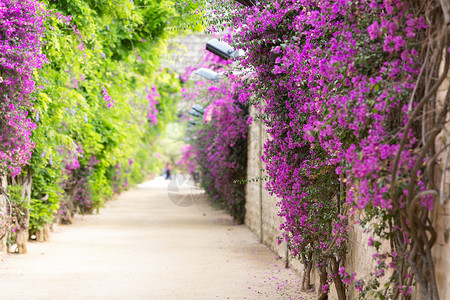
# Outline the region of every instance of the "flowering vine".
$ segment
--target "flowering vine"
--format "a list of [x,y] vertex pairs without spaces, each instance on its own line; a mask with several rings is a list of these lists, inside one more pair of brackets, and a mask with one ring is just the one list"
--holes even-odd
[[[434,182],[436,158],[440,152],[433,149],[437,136],[442,130],[448,108],[448,96],[439,106],[429,103],[448,72],[448,38],[448,29],[442,30],[442,25],[449,20],[446,6],[430,17],[431,8],[418,8],[414,1],[362,1],[344,0],[332,1],[284,0],[280,1],[261,1],[252,7],[226,3],[228,9],[222,13],[223,21],[234,29],[233,42],[236,47],[247,52],[240,62],[242,67],[252,71],[244,82],[247,90],[240,95],[241,100],[257,105],[271,137],[265,144],[264,158],[270,178],[267,184],[269,191],[280,198],[281,215],[285,220],[281,228],[294,254],[302,258],[307,272],[312,261],[320,277],[319,299],[325,299],[329,286],[328,281],[333,281],[340,299],[346,299],[346,284],[353,284],[363,298],[369,295],[381,298],[408,298],[415,279],[420,283],[422,297],[429,299],[438,299],[431,250],[437,236],[429,216],[440,193]],[[371,243],[377,252],[374,257],[377,267],[371,280],[359,279],[345,270],[346,241],[349,219],[359,221],[373,237]],[[445,61],[442,77],[436,72],[443,57]],[[390,241],[390,251],[381,246],[383,239]],[[437,117],[430,120],[427,116],[431,113]],[[432,125],[423,125],[426,118]],[[429,38],[435,33],[439,38]],[[429,110],[423,110],[427,102]]]
[[157,106],[159,103],[157,99],[157,98],[162,96],[160,95],[159,95],[157,91],[156,86],[153,86],[151,90],[147,89],[146,88],[148,103],[148,110],[147,117],[149,120],[151,125],[157,125],[157,117],[158,111]]
[[3,172],[7,172],[14,176],[20,174],[22,165],[27,163],[30,159],[34,144],[31,140],[31,132],[36,126],[29,115],[32,110],[32,104],[31,97],[36,88],[32,76],[35,69],[40,68],[46,60],[45,56],[41,53],[42,37],[44,29],[43,24],[42,7],[39,1],[29,0],[24,1],[2,0],[0,4],[0,49],[0,92],[1,96],[0,107],[0,125],[1,129],[0,140],[0,166]]
[[[245,215],[245,185],[233,182],[237,179],[246,178],[247,147],[248,111],[246,107],[239,102],[237,95],[238,86],[233,79],[233,74],[228,78],[224,76],[216,83],[197,81],[192,89],[185,89],[183,93],[184,101],[191,105],[195,103],[203,105],[205,109],[204,115],[200,117],[191,117],[190,121],[192,126],[189,132],[190,142],[190,147],[185,147],[183,157],[187,165],[193,168],[192,160],[199,166],[202,174],[201,181],[202,185],[215,203],[226,208],[238,223],[243,223]],[[208,67],[218,72],[225,71],[225,66],[230,63],[208,53],[202,67]],[[187,72],[187,76],[195,69],[191,67]]]

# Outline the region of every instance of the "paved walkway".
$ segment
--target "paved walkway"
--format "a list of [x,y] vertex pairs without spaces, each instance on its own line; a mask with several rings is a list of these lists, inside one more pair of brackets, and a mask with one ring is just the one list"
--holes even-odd
[[28,255],[9,255],[0,266],[0,299],[152,299],[302,299],[298,291],[299,278],[293,271],[283,268],[283,262],[276,260],[274,255],[243,225],[238,226],[224,213],[211,209],[205,200],[199,200],[194,206],[182,207],[174,205],[167,196],[167,182],[160,179],[147,182],[109,202],[99,215],[77,217],[73,225],[57,227],[51,236],[51,241],[46,243],[29,243]]

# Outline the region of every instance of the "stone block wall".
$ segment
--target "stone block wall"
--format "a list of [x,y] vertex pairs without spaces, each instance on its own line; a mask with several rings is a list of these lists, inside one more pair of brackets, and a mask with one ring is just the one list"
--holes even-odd
[[[287,252],[286,244],[283,240],[280,244],[278,241],[282,234],[280,227],[282,220],[278,215],[279,207],[277,206],[278,198],[270,195],[266,190],[264,181],[260,180],[256,182],[248,182],[246,189],[246,212],[245,223],[263,243],[269,247],[275,254],[285,261]],[[261,159],[262,153],[262,148],[264,143],[268,137],[263,124],[255,119],[249,127],[248,150],[248,163],[247,176],[249,180],[255,179],[265,175],[261,170],[265,168],[264,164]],[[289,266],[300,272],[302,267],[298,260],[294,259],[290,259]],[[253,107],[250,113],[253,114]]]
[[[435,226],[437,233],[437,240],[432,249],[432,254],[435,260],[436,275],[436,279],[441,299],[450,299],[450,200],[450,167],[449,169],[450,162],[448,162],[447,169],[444,171],[445,161],[450,159],[448,151],[443,151],[440,157],[440,164],[438,172],[438,178],[437,182],[439,182],[443,179],[443,193],[441,201],[435,206],[434,213],[432,220]],[[438,105],[442,105],[445,100],[447,93],[450,88],[450,72],[448,72],[446,78],[438,90],[437,97]],[[445,130],[438,135],[436,145],[437,143],[436,151],[438,151],[444,144],[449,143],[450,131],[450,125],[447,123],[445,127],[447,133],[446,135]],[[443,74],[444,60],[443,58],[440,68],[440,74]],[[450,120],[450,114],[447,115],[447,120]],[[441,177],[445,174],[444,178]]]
[[435,259],[436,277],[438,287],[441,299],[450,299],[450,244],[449,240],[450,226],[450,205],[447,199],[447,201],[441,205],[439,205],[435,211],[434,221],[438,234],[436,243],[432,250],[432,254]]

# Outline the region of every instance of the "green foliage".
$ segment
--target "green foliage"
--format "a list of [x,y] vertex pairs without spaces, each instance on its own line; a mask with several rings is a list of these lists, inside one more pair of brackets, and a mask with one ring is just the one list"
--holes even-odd
[[46,222],[51,224],[59,207],[60,199],[62,198],[63,190],[60,185],[62,180],[60,172],[54,168],[46,168],[45,165],[34,165],[33,162],[38,163],[40,161],[33,161],[36,157],[34,154],[32,164],[34,170],[33,179],[32,192],[30,202],[30,229],[35,230],[33,229],[41,230]]
[[[168,36],[165,28],[169,20],[178,22],[184,18],[179,10],[171,9],[171,2],[150,0],[120,2],[110,1],[49,1],[45,2],[48,15],[46,22],[45,45],[42,50],[50,62],[35,73],[36,85],[41,87],[35,96],[34,109],[31,113],[38,127],[33,133],[35,148],[30,166],[33,177],[31,208],[31,228],[41,229],[44,223],[51,223],[62,202],[71,215],[76,211],[86,213],[98,208],[116,192],[143,180],[148,173],[154,171],[158,163],[154,155],[158,138],[168,122],[172,121],[176,112],[176,94],[181,88],[181,83],[176,75],[164,70],[159,70],[159,56],[165,52],[165,42]],[[149,121],[149,103],[148,94],[154,85],[160,95],[156,108],[158,121],[156,125]],[[72,17],[69,23],[66,16]],[[107,107],[113,102],[113,107]]]
[[[23,196],[22,193],[22,186],[18,185],[9,185],[7,189],[7,193],[9,194],[9,201],[15,206],[21,208],[28,208],[28,204],[26,200]],[[24,213],[19,211],[19,215]]]

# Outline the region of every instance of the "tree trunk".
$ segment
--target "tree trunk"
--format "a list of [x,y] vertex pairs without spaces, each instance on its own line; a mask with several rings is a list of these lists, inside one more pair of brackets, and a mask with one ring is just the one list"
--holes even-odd
[[44,227],[40,230],[37,230],[36,233],[36,241],[39,242],[46,242],[50,240],[50,225],[47,223],[46,223],[42,226]]
[[[29,208],[25,208],[22,208],[23,216],[18,217],[18,221],[20,228],[16,233],[17,245],[19,254],[27,254],[27,243],[29,236],[29,232],[30,213]],[[13,185],[22,185],[22,197],[26,202],[28,207],[29,207],[30,203],[31,193],[32,177],[30,172],[31,171],[27,170],[26,174],[18,176],[12,179]]]
[[307,257],[304,255],[302,256],[303,260],[304,271],[301,288],[302,291],[306,291],[311,289],[311,276],[312,264],[311,259],[307,260]]
[[21,228],[20,230],[16,232],[16,238],[18,253],[21,254],[26,254],[27,252],[27,243],[29,236],[28,231],[28,227],[27,229],[23,229]]
[[66,191],[66,194],[64,204],[65,215],[63,216],[58,216],[57,222],[60,224],[72,224],[73,222],[72,218],[75,211],[75,207],[74,200],[80,188],[79,184],[77,183],[73,183],[70,189]]
[[327,284],[328,274],[325,267],[319,268],[319,267],[317,268],[319,275],[320,281],[318,291],[318,300],[327,300],[328,298],[328,294],[324,292],[323,288],[321,287]]
[[333,281],[337,292],[338,300],[346,300],[346,292],[345,287],[340,276],[339,275],[339,269],[338,264],[335,257],[332,257],[331,260],[331,267],[330,265],[331,272],[333,276]]
[[[8,250],[6,242],[7,242],[7,233],[6,228],[0,228],[0,256],[2,256],[6,254]],[[2,194],[0,194],[0,211],[1,217],[2,219],[7,216],[7,201],[6,197]],[[7,180],[6,176],[1,176],[0,179],[0,186],[4,191],[7,187]]]

